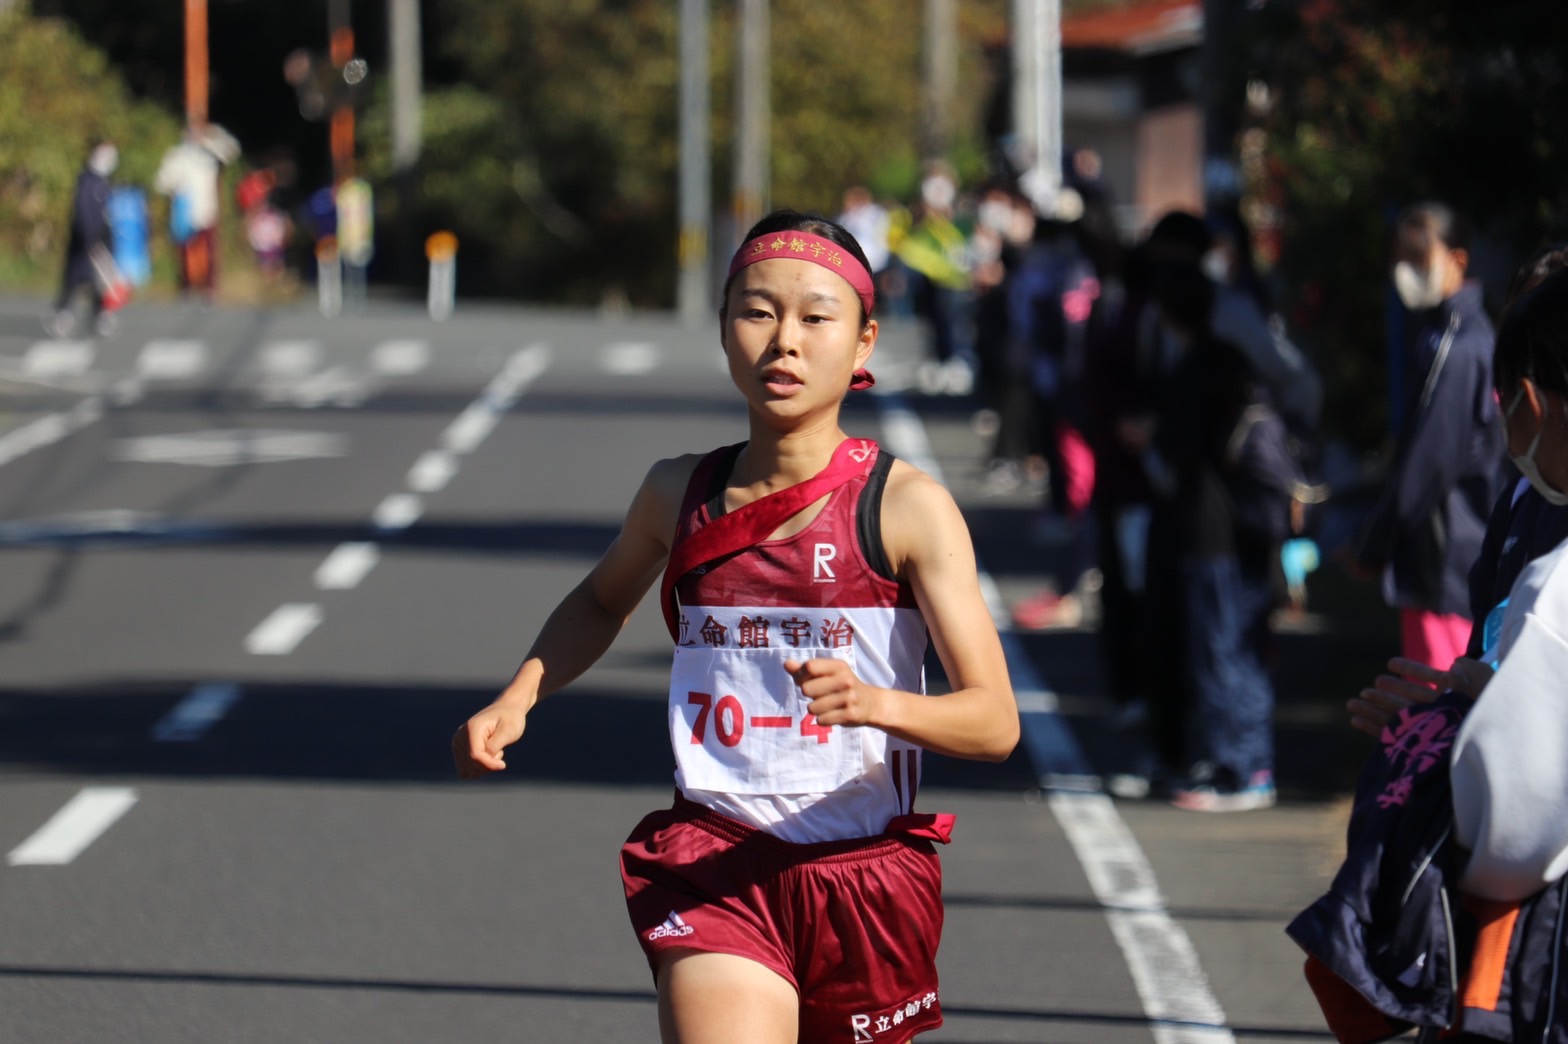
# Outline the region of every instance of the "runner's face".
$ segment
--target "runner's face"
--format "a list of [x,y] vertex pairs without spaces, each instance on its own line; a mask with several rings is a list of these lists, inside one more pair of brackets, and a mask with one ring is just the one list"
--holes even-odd
[[861,305],[848,281],[812,262],[777,257],[750,265],[737,272],[728,292],[724,340],[731,376],[753,408],[786,419],[840,405],[855,369],[865,364],[874,347],[877,331],[875,320],[861,324]]

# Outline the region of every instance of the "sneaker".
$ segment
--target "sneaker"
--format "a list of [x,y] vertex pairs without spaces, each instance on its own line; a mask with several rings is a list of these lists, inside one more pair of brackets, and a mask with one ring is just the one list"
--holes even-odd
[[1229,789],[1212,782],[1199,784],[1178,790],[1172,795],[1171,804],[1175,807],[1191,811],[1210,812],[1234,812],[1267,809],[1276,805],[1277,797],[1271,771],[1264,770],[1254,774],[1245,785],[1237,789]]

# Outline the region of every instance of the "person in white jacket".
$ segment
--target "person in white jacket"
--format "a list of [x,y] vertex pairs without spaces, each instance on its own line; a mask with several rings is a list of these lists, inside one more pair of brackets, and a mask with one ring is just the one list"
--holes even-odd
[[[1443,677],[1448,686],[1477,696],[1451,752],[1456,841],[1470,852],[1459,883],[1463,891],[1489,900],[1521,900],[1560,878],[1568,868],[1568,650],[1568,542],[1526,566],[1508,596],[1487,618],[1483,660],[1461,660]],[[1494,377],[1503,408],[1508,451],[1513,462],[1540,495],[1553,505],[1568,505],[1568,271],[1555,272],[1510,309],[1496,343]]]

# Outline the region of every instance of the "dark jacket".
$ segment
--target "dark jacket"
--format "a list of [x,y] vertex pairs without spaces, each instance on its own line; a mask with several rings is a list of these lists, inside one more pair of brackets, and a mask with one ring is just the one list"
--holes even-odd
[[1486,530],[1483,548],[1470,573],[1471,616],[1475,623],[1466,654],[1478,658],[1484,650],[1484,627],[1490,613],[1507,600],[1513,585],[1526,565],[1568,540],[1568,507],[1552,506],[1522,479],[1523,489],[1508,486],[1499,497]]
[[1456,295],[1424,315],[1414,352],[1406,418],[1381,498],[1367,520],[1356,556],[1369,569],[1393,568],[1384,595],[1397,607],[1469,616],[1468,574],[1481,549],[1485,525],[1503,482],[1504,436],[1492,383],[1493,327],[1482,309],[1480,287],[1467,283]]
[[1466,855],[1452,840],[1451,748],[1470,701],[1450,692],[1431,705],[1409,708],[1384,731],[1382,752],[1369,760],[1359,781],[1347,835],[1346,856],[1328,892],[1291,921],[1286,933],[1308,954],[1306,975],[1330,1028],[1342,1044],[1366,1044],[1386,1040],[1414,1026],[1436,1029],[1462,1025],[1466,1040],[1478,1038],[1520,1044],[1568,1044],[1568,951],[1564,944],[1566,877],[1520,903],[1485,902],[1464,896],[1456,886]]
[[110,241],[110,227],[107,214],[110,186],[107,179],[91,170],[84,168],[76,183],[72,211],[68,253],[85,255],[91,247],[97,245],[108,246]]

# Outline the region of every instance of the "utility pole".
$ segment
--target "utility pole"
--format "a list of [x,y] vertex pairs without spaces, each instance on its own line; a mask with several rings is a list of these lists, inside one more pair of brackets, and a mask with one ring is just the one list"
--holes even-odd
[[416,172],[422,149],[422,55],[420,0],[388,0],[388,18],[390,37],[390,53],[393,184],[397,202],[395,269],[399,280],[410,281],[417,256],[414,222],[417,198]]
[[947,156],[952,143],[953,107],[957,89],[958,41],[956,0],[925,0],[925,42],[923,50],[924,68],[924,117],[922,121],[922,153],[924,159],[937,159]]
[[1062,182],[1062,101],[1060,0],[1013,0],[1013,103],[1014,131],[1018,141],[1017,162],[1033,175],[1048,197],[1052,197]]
[[208,121],[209,70],[207,0],[185,0],[185,94],[187,125],[193,129],[201,129]]
[[699,325],[711,307],[709,284],[709,250],[711,235],[711,184],[709,60],[709,0],[681,0],[679,54],[681,71],[679,125],[679,276],[677,305],[680,316],[689,325]]
[[392,86],[392,157],[394,171],[401,172],[413,168],[419,161],[422,145],[421,99],[422,93],[422,53],[420,15],[420,0],[388,0],[388,19],[390,30],[390,58]]
[[736,243],[762,214],[768,201],[770,161],[770,113],[769,0],[738,0],[737,42],[736,128],[734,141],[733,238]]

